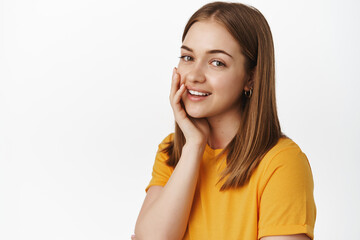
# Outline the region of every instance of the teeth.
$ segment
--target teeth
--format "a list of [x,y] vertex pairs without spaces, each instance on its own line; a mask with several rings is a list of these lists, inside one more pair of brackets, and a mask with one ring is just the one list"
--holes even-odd
[[207,93],[204,93],[192,90],[189,90],[189,93],[193,95],[202,96],[207,96],[211,94]]

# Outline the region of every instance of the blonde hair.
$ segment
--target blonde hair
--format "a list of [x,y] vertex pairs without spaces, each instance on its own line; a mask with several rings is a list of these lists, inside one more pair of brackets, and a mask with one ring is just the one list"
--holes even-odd
[[[247,72],[252,74],[254,83],[253,92],[251,98],[246,97],[244,93],[241,97],[240,106],[242,115],[241,124],[237,133],[230,143],[226,147],[223,152],[226,153],[226,167],[221,174],[219,181],[225,180],[220,190],[240,187],[247,183],[256,168],[265,154],[269,150],[278,142],[279,138],[283,136],[277,114],[275,91],[275,70],[274,49],[272,36],[270,28],[265,18],[258,10],[253,7],[238,3],[214,2],[205,5],[193,14],[186,25],[183,33],[182,40],[183,42],[188,31],[195,22],[206,20],[214,20],[223,25],[238,42],[246,59],[245,67]],[[175,122],[175,133],[174,138],[163,151],[168,153],[169,157],[167,164],[175,168],[180,158],[182,149],[185,143],[185,138],[179,126]]]

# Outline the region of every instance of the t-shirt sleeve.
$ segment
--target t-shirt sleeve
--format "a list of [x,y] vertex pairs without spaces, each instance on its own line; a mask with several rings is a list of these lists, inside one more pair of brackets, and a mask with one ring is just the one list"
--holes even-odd
[[274,156],[264,172],[262,185],[265,186],[261,194],[259,210],[259,220],[258,239],[265,236],[284,235],[300,234],[303,233],[313,239],[314,235],[314,229],[316,214],[316,208],[313,195],[313,190],[314,186],[312,172],[306,155],[297,147],[283,150]]
[[148,185],[145,190],[147,192],[150,187],[156,185],[161,186],[165,186],[173,171],[173,167],[168,166],[166,162],[167,161],[169,157],[167,153],[163,152],[162,150],[166,148],[169,142],[173,140],[173,134],[170,134],[160,143],[158,149],[153,167],[152,176],[152,177],[149,184]]

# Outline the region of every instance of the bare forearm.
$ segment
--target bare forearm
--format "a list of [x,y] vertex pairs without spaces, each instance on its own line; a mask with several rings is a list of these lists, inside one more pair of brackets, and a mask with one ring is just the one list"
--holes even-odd
[[182,155],[175,169],[167,183],[162,190],[158,197],[140,213],[135,229],[137,239],[147,239],[181,239],[185,232],[190,212],[196,186],[199,173],[200,164],[204,149],[194,146],[185,145],[183,148]]

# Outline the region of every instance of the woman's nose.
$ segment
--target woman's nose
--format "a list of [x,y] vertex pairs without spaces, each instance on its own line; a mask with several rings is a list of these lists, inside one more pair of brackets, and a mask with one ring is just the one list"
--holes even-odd
[[187,74],[186,75],[185,80],[186,82],[197,83],[201,83],[205,82],[206,78],[205,77],[204,71],[200,65],[201,64],[194,64],[189,70]]

